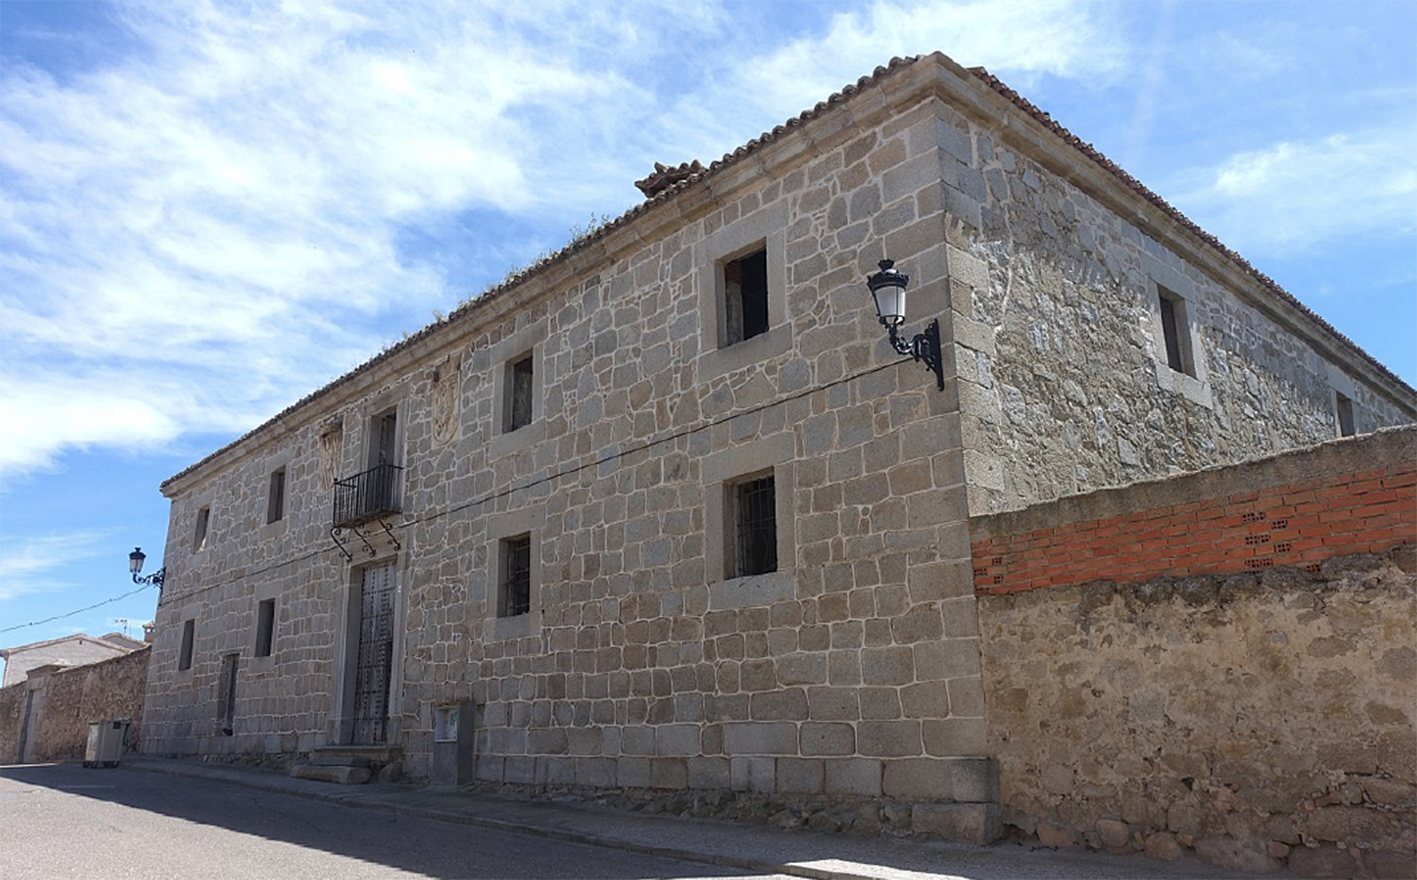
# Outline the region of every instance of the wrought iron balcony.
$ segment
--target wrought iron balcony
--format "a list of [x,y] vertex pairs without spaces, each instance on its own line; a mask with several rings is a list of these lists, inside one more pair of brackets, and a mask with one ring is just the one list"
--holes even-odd
[[353,476],[334,482],[333,528],[337,530],[351,528],[401,511],[401,466],[389,464],[381,464]]

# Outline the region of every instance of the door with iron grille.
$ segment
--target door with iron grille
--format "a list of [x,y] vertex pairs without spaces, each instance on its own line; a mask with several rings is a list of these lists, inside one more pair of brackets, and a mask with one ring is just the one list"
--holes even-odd
[[395,564],[389,564],[365,569],[362,576],[359,636],[354,679],[353,743],[375,745],[386,742],[393,643],[395,580]]

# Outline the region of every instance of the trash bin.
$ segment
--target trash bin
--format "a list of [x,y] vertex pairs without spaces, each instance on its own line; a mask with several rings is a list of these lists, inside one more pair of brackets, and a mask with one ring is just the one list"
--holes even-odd
[[118,720],[94,722],[90,724],[83,766],[87,768],[98,767],[117,767],[128,738],[130,720]]

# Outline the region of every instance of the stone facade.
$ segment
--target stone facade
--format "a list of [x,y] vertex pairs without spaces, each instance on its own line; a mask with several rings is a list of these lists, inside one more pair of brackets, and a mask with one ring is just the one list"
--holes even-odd
[[[1235,870],[1267,872],[1286,867],[1302,876],[1411,877],[1417,838],[1417,620],[1417,429],[1365,436],[1250,464],[1085,496],[972,521],[991,755],[999,760],[1004,818],[1011,834],[1046,845],[1087,847],[1173,860],[1186,853]],[[1129,538],[1150,529],[1177,529],[1175,542]],[[1273,536],[1304,549],[1275,551]],[[1141,519],[1116,528],[1117,513]],[[1131,565],[1135,578],[1114,577]],[[1040,580],[1027,572],[1059,572]],[[1227,549],[1230,530],[1241,538]],[[1194,552],[1209,543],[1210,557]]]
[[37,762],[83,758],[90,722],[130,719],[129,748],[136,751],[141,730],[150,650],[143,647],[116,657],[71,668],[38,671],[28,680],[0,689],[0,763]]
[[[977,840],[997,833],[967,520],[982,444],[994,443],[954,366],[982,369],[963,336],[962,290],[991,290],[974,245],[987,231],[959,144],[972,133],[959,108],[1008,114],[1012,105],[941,55],[886,69],[718,164],[675,184],[584,241],[463,308],[163,485],[173,499],[144,748],[169,755],[302,752],[355,737],[362,583],[395,580],[387,736],[415,778],[430,776],[439,706],[470,705],[477,778],[491,783],[702,791],[963,805]],[[1417,404],[1409,390],[1332,334],[1313,336],[1313,319],[1271,297],[1274,332],[1372,391],[1355,397],[1366,424],[1410,418]],[[940,316],[947,387],[888,347],[862,281],[887,254],[911,274],[911,321]],[[359,536],[342,533],[350,559],[330,544],[331,481],[370,469],[383,451],[400,470],[401,512]],[[734,575],[735,486],[770,475],[774,486],[776,571]],[[758,248],[766,252],[767,332],[724,345],[723,264]],[[1223,460],[1237,425],[1254,435],[1270,414],[1236,408],[1226,418],[1192,420],[1193,443]],[[530,538],[528,612],[501,616],[509,539]],[[508,432],[508,403],[530,357],[531,423]],[[1316,417],[1272,431],[1276,446],[1304,442],[1335,429]],[[284,469],[285,515],[269,523],[271,473]],[[275,601],[271,654],[261,657],[260,602]],[[231,662],[237,669],[230,733],[224,726]],[[192,621],[191,668],[182,668],[185,622]],[[1216,286],[1216,301],[1244,294]]]
[[[1215,266],[1212,248],[1176,231],[1172,216],[1132,191],[1130,210],[1118,211],[1120,194],[1099,188],[1095,177],[1077,174],[1054,137],[1041,146],[1017,129],[1019,117],[982,116],[962,107],[942,145],[947,157],[947,201],[960,224],[951,256],[951,299],[971,512],[978,515],[1305,446],[1336,436],[1335,393],[1353,399],[1357,433],[1415,420],[1410,398],[1385,393],[1358,379],[1363,369],[1328,356],[1255,293],[1264,283]],[[1162,290],[1184,301],[1182,340],[1194,362],[1189,374],[1168,368],[1158,301]]]

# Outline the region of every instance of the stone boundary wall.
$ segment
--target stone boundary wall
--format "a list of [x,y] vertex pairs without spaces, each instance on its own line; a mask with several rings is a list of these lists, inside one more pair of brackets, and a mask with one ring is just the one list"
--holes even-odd
[[[1333,442],[1299,452],[971,521],[976,563],[989,751],[997,760],[1005,832],[1019,840],[1176,859],[1189,854],[1236,871],[1286,871],[1308,877],[1412,877],[1417,839],[1417,536],[1411,517],[1417,494],[1410,472],[1417,429],[1407,428]],[[1124,566],[1097,554],[1111,521],[1124,522],[1128,508],[1158,515],[1119,547],[1134,558]],[[1287,518],[1310,544],[1281,556],[1269,545],[1242,542]],[[1197,562],[1195,544],[1204,540],[1198,518],[1164,524],[1168,517],[1217,512],[1210,544],[1242,538],[1211,562]],[[1078,566],[1008,581],[1020,559],[1047,570],[1054,556],[1075,556]],[[1005,546],[1004,583],[993,584],[995,563],[980,549]]]
[[1320,446],[1232,467],[1221,467],[971,520],[971,546],[977,596],[1020,592],[1099,579],[1137,581],[1160,575],[1222,574],[1280,566],[1307,566],[1314,572],[1323,561],[1337,555],[1383,552],[1417,536],[1417,429],[1408,427],[1326,443]]
[[[128,752],[138,748],[151,649],[144,647],[115,658],[51,673],[0,689],[0,763],[20,762],[20,735],[27,704],[32,708],[27,738],[29,759],[33,761],[49,761],[82,758],[87,744],[88,726],[93,721],[131,719]],[[28,699],[29,691],[37,691],[35,700]]]
[[0,689],[0,765],[17,762],[19,749],[19,736],[25,707],[27,690],[24,681]]

